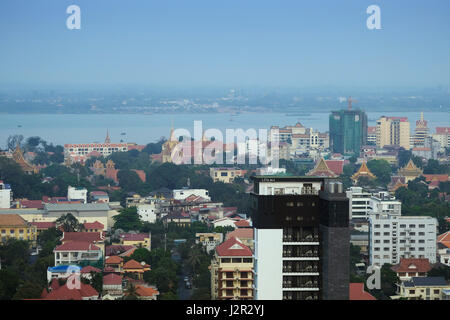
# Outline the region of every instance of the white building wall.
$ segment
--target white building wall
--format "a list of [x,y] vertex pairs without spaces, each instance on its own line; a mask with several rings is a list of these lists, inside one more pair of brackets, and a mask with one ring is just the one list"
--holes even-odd
[[69,185],[68,190],[67,197],[69,201],[74,200],[83,200],[85,204],[86,202],[87,204],[87,189],[83,188],[78,188],[70,186]]
[[381,266],[386,263],[392,264],[396,264],[400,262],[400,258],[428,258],[431,263],[435,263],[437,250],[436,245],[437,225],[437,220],[431,217],[397,216],[371,214],[369,220],[369,257],[371,266],[375,264]]
[[156,207],[155,203],[150,203],[152,204],[146,204],[138,205],[137,208],[137,212],[141,221],[145,222],[154,223],[156,222],[157,215],[156,214]]
[[208,190],[204,189],[175,189],[177,190],[173,190],[173,196],[175,200],[179,200],[181,201],[192,195],[199,196],[204,198],[208,200],[211,200]]
[[0,209],[9,209],[11,205],[11,190],[9,189],[0,189]]
[[254,269],[255,273],[255,300],[282,300],[283,296],[282,284],[283,280],[282,271],[283,233],[283,229],[255,229],[255,265]]

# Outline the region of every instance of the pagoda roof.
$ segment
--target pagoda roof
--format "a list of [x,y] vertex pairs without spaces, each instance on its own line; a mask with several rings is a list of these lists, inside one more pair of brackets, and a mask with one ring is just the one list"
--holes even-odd
[[351,177],[353,180],[357,179],[362,176],[366,176],[372,178],[376,178],[376,176],[371,172],[367,166],[366,162],[363,162],[362,164],[356,173]]
[[412,160],[413,159],[410,159],[406,166],[400,169],[399,168],[399,173],[404,176],[412,176],[410,175],[416,176],[420,175],[424,172],[421,169],[416,166]]
[[312,170],[307,173],[308,176],[322,176],[333,177],[337,177],[337,174],[331,170],[328,166],[326,162],[322,157],[319,162],[317,164]]

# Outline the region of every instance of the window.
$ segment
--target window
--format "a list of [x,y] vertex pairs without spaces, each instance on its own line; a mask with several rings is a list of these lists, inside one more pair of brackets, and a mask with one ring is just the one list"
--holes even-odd
[[380,228],[380,226],[381,225],[378,224],[374,225],[374,228]]

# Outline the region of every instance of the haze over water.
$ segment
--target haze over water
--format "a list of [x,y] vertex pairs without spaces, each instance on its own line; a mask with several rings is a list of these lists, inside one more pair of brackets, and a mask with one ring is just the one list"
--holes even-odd
[[[225,130],[240,128],[246,130],[250,128],[259,129],[269,129],[273,124],[282,127],[288,125],[293,125],[298,121],[306,127],[313,128],[322,132],[328,131],[328,121],[329,113],[315,113],[300,115],[289,115],[282,113],[259,113],[230,115],[222,113],[212,114],[156,114],[152,115],[132,114],[61,114],[57,115],[47,114],[0,114],[0,148],[5,148],[8,136],[14,134],[21,134],[26,138],[32,136],[38,136],[54,144],[103,142],[108,129],[113,142],[125,141],[145,144],[159,140],[162,136],[169,137],[172,121],[175,128],[185,128],[193,134],[194,121],[199,120],[203,121],[203,129],[216,128],[221,130],[225,138]],[[430,133],[435,133],[435,126],[450,126],[450,118],[448,113],[435,112],[425,113],[424,116],[430,129]],[[421,113],[415,112],[389,113],[368,112],[369,126],[374,126],[376,119],[383,115],[390,116],[404,116],[409,118],[412,134],[415,127],[415,121],[419,119]]]

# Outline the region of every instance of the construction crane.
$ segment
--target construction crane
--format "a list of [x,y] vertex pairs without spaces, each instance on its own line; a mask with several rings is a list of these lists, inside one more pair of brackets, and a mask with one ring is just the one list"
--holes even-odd
[[350,96],[348,99],[348,110],[351,110],[352,108],[352,103],[355,102],[355,103],[359,101],[355,100],[353,100]]

